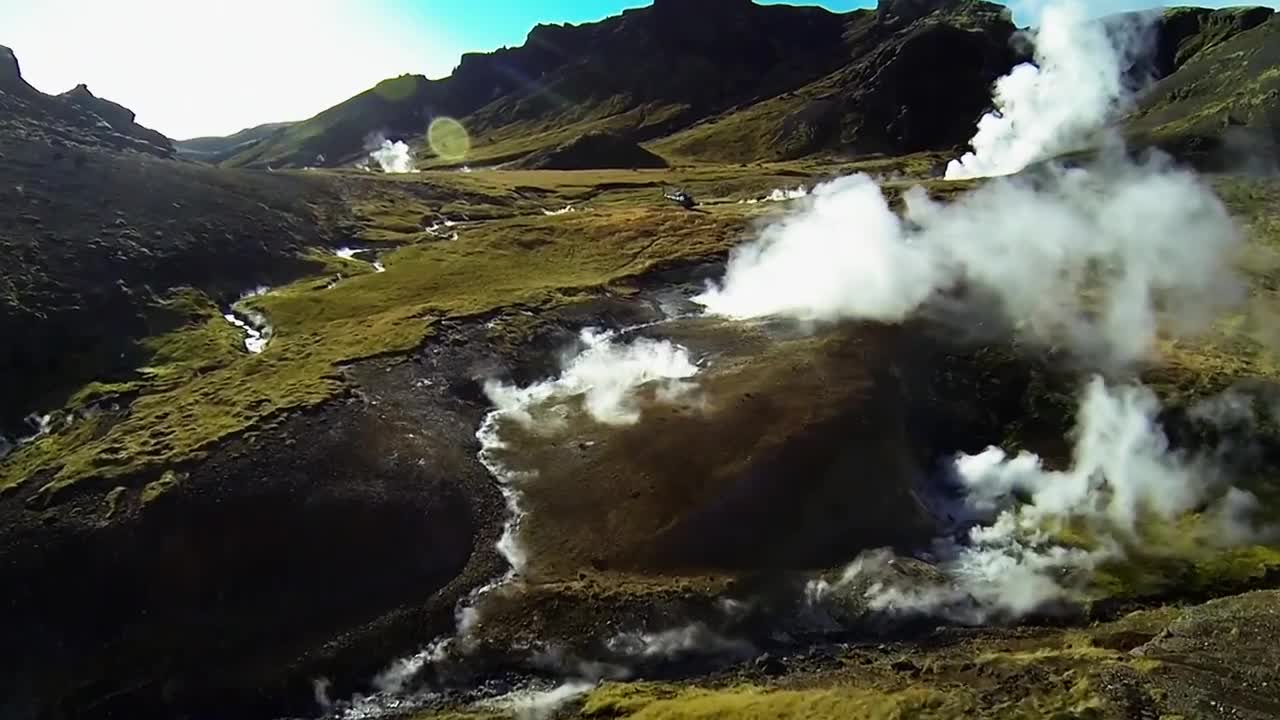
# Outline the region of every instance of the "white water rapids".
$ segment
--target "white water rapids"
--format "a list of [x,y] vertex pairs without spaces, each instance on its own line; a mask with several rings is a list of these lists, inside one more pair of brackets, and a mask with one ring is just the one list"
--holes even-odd
[[268,345],[273,334],[273,330],[262,314],[253,310],[239,307],[244,300],[266,294],[271,289],[266,286],[258,286],[252,289],[242,293],[238,301],[230,306],[223,314],[224,320],[244,333],[244,346],[247,352],[254,354],[262,353]]
[[[380,273],[385,271],[385,267],[380,260],[375,250],[369,248],[353,247],[346,246],[335,249],[334,253],[341,258],[366,262],[372,267],[375,272]],[[373,255],[373,260],[366,260],[364,255]]]

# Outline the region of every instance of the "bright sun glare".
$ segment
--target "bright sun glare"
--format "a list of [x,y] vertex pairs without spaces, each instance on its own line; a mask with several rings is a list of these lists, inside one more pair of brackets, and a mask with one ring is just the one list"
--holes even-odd
[[427,134],[428,143],[433,152],[439,157],[448,161],[459,161],[465,159],[470,147],[470,138],[464,126],[458,120],[447,117],[438,117],[430,123]]
[[458,55],[448,42],[405,23],[385,22],[387,11],[375,5],[337,0],[227,0],[213,5],[192,0],[85,2],[74,0],[42,0],[0,8],[0,21],[5,30],[3,42],[14,49],[26,80],[42,91],[59,94],[82,82],[95,94],[134,109],[140,122],[175,138],[226,134],[264,122],[303,119],[387,79],[410,71],[434,77],[447,74]]

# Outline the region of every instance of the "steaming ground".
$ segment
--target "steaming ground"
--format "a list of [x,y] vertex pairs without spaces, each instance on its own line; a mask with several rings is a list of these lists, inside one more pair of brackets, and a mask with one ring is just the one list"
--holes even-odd
[[938,583],[908,586],[868,579],[869,572],[893,561],[892,554],[881,549],[859,556],[834,583],[823,578],[810,584],[807,597],[820,605],[844,593],[858,593],[876,610],[937,616],[968,624],[1016,620],[1048,608],[1067,607],[1089,600],[1094,571],[1107,564],[1140,563],[1163,552],[1169,540],[1158,532],[1181,524],[1181,543],[1216,550],[1274,540],[1277,531],[1257,515],[1262,505],[1252,492],[1232,485],[1231,473],[1213,458],[1173,450],[1158,422],[1159,404],[1152,391],[1137,385],[1110,386],[1100,377],[1093,377],[1082,392],[1071,465],[1064,470],[1050,470],[1037,455],[1024,451],[1013,455],[993,446],[976,455],[960,454],[944,470],[944,480],[954,491],[954,499],[940,503],[939,513],[955,525],[951,534],[938,538],[924,556],[942,572]]
[[1194,175],[1155,156],[1138,165],[1117,158],[1093,170],[1051,170],[1043,177],[997,179],[945,206],[932,201],[918,188],[906,193],[904,218],[894,215],[879,187],[865,174],[843,178],[817,187],[805,210],[765,229],[758,240],[733,252],[723,281],[698,298],[709,312],[737,318],[783,315],[803,321],[862,319],[896,322],[909,317],[940,292],[987,292],[997,300],[1004,318],[1037,342],[1066,348],[1083,360],[1107,367],[1130,367],[1146,358],[1162,329],[1185,335],[1204,330],[1214,318],[1243,299],[1242,285],[1231,275],[1230,264],[1241,243],[1239,231],[1215,194]]
[[403,140],[391,141],[378,134],[370,143],[374,146],[369,155],[369,160],[374,163],[385,173],[412,173],[417,172],[412,153],[408,145]]
[[[1242,236],[1220,201],[1195,175],[1154,154],[1135,162],[1116,146],[1089,168],[1056,167],[995,179],[943,206],[917,188],[906,193],[901,218],[871,177],[856,175],[766,198],[797,201],[791,211],[732,254],[720,279],[695,298],[707,314],[624,332],[583,330],[554,377],[523,386],[490,379],[483,389],[494,408],[477,431],[481,460],[501,485],[510,514],[498,548],[511,569],[459,607],[459,633],[391,666],[378,680],[380,708],[422,691],[421,679],[501,652],[508,666],[557,677],[477,699],[480,707],[540,718],[605,681],[708,658],[714,666],[743,662],[759,652],[762,626],[778,633],[843,633],[922,616],[968,625],[1015,622],[1033,615],[1075,613],[1101,595],[1098,579],[1120,568],[1186,552],[1215,552],[1275,538],[1258,498],[1219,456],[1178,449],[1167,439],[1156,394],[1136,382],[1140,370],[1158,363],[1160,341],[1195,337],[1241,303],[1243,285],[1232,269]],[[908,338],[923,315],[956,337],[991,335],[1068,359],[1078,373],[1076,424],[1065,460],[994,446],[935,457],[905,438],[903,361],[920,351]],[[1132,94],[1121,74],[1147,49],[1149,17],[1108,25],[1087,22],[1077,6],[1049,6],[1035,36],[1037,66],[1019,66],[994,88],[997,112],[982,119],[970,153],[949,165],[948,178],[1002,176],[1094,141]],[[614,606],[607,616],[565,621],[538,599],[601,581],[613,587],[683,572],[728,573],[746,567],[784,570],[800,580],[760,593],[712,589],[707,604],[660,601],[661,612],[627,628]],[[1199,412],[1202,420],[1247,414],[1226,396]],[[804,523],[793,526],[770,524],[784,504]],[[799,426],[812,438],[840,438],[825,445],[789,436]],[[369,712],[365,699],[349,711]]]

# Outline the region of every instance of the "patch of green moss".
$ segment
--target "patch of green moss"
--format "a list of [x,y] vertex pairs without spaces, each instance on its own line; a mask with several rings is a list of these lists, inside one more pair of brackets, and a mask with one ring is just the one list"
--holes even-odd
[[69,398],[68,405],[74,407],[82,407],[97,402],[131,394],[144,386],[144,382],[139,380],[118,382],[107,382],[93,381],[84,386]]
[[179,485],[181,479],[178,474],[171,470],[166,472],[157,480],[147,484],[143,489],[141,495],[141,501],[143,506],[148,505],[166,493],[170,491]]
[[852,687],[839,687],[805,690],[775,690],[747,685],[723,689],[675,688],[644,684],[637,685],[607,684],[588,695],[580,714],[594,718],[626,718],[650,720],[685,718],[868,718],[956,718],[966,716],[974,710],[971,699],[922,688],[903,692],[885,693]]
[[984,704],[976,691],[962,684],[941,684],[936,687],[919,684],[889,691],[846,684],[800,689],[778,689],[747,685],[719,689],[683,688],[648,683],[634,684],[607,683],[590,694],[582,706],[581,715],[594,718],[628,718],[632,720],[674,720],[708,718],[772,719],[776,718],[896,720],[903,717],[924,720],[960,720],[964,718],[1080,718],[1101,717],[1103,704],[1085,679],[1044,694],[1029,687],[1020,699],[993,705]]
[[1160,554],[1148,553],[1105,563],[1095,573],[1092,579],[1093,590],[1100,596],[1115,599],[1138,599],[1164,596],[1173,593],[1192,597],[1224,594],[1248,589],[1280,572],[1280,549],[1266,546],[1246,546],[1238,548],[1222,549],[1208,547],[1196,548],[1164,548]]

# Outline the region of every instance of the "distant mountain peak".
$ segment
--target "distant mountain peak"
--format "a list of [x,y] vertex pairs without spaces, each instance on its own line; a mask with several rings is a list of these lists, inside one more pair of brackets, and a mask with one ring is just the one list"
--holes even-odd
[[12,50],[6,46],[0,45],[0,89],[11,87],[16,84],[22,82],[20,67],[16,56]]
[[81,83],[62,94],[69,98],[83,98],[98,99],[88,88],[86,83]]

